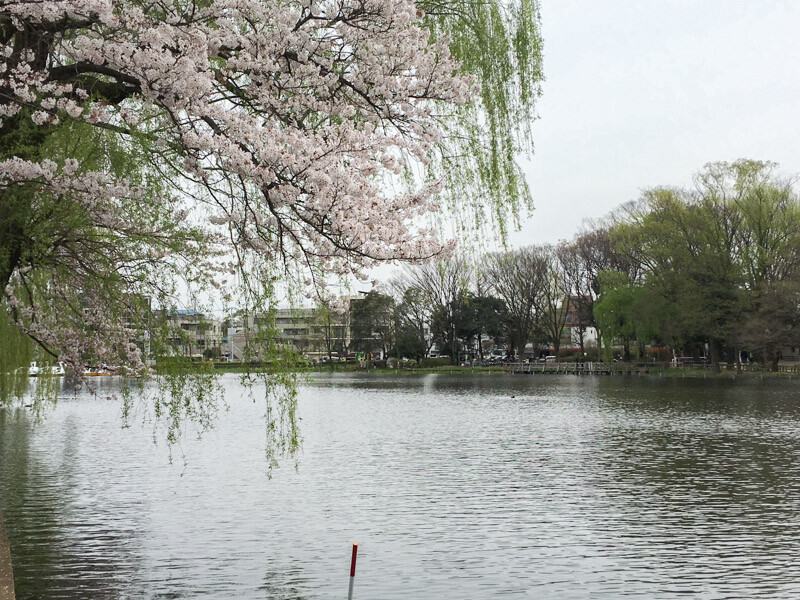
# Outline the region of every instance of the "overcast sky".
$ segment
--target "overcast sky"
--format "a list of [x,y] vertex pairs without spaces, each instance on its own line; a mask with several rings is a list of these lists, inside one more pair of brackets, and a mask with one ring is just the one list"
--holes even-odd
[[601,217],[620,203],[637,198],[641,189],[657,185],[690,185],[692,175],[707,162],[745,157],[779,162],[784,174],[800,173],[800,0],[684,0],[541,0],[545,80],[534,129],[535,155],[523,164],[537,208],[511,240],[514,246],[571,238],[584,218]]

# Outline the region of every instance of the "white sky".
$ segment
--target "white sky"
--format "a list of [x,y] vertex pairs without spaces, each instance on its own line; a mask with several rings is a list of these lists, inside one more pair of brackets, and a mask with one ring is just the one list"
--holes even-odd
[[607,0],[541,0],[545,80],[534,129],[535,155],[523,164],[537,206],[520,231],[510,236],[514,246],[571,238],[585,218],[601,217],[621,203],[637,198],[641,189],[658,185],[686,185],[705,162],[745,157],[779,162],[783,174],[800,173],[800,0]]

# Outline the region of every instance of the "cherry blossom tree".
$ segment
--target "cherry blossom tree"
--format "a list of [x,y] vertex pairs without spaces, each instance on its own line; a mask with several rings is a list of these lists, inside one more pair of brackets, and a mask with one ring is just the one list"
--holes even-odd
[[498,224],[506,207],[515,215],[530,199],[513,153],[531,147],[527,130],[541,78],[537,8],[532,0],[517,3],[392,0],[0,0],[0,282],[6,330],[12,325],[46,353],[79,371],[87,358],[142,369],[142,329],[157,343],[157,329],[147,322],[151,298],[169,299],[179,280],[191,286],[219,286],[236,274],[244,304],[268,297],[281,273],[304,271],[312,287],[329,274],[362,274],[377,261],[426,259],[446,253],[449,245],[423,220],[443,203],[465,198],[464,214],[478,214],[483,197]]

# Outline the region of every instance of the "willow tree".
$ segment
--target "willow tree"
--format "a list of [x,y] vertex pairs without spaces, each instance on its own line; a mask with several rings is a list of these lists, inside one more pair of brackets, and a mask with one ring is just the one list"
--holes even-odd
[[[518,151],[530,150],[529,124],[542,77],[537,7],[531,0],[420,2],[409,0],[45,0],[40,2],[0,0],[0,275],[3,327],[14,326],[39,353],[63,361],[78,373],[87,360],[125,365],[143,372],[142,338],[161,339],[148,314],[152,297],[167,305],[178,288],[222,287],[240,309],[271,314],[276,280],[292,272],[312,290],[331,275],[361,275],[378,261],[426,259],[442,255],[450,245],[424,217],[448,206],[466,222],[504,224],[529,203],[529,194],[514,159]],[[0,377],[8,377],[31,353],[3,351]],[[13,386],[2,384],[3,399]]]
[[446,135],[439,154],[434,156],[434,173],[445,181],[451,205],[461,217],[462,229],[469,232],[476,228],[485,233],[493,226],[504,236],[509,224],[515,224],[523,209],[532,207],[529,189],[516,161],[518,154],[533,152],[531,125],[535,118],[535,103],[540,95],[543,78],[538,0],[421,0],[417,3],[425,13],[424,23],[436,37],[447,36],[451,39],[450,50],[461,64],[460,71],[475,78],[480,87],[472,101],[458,108],[457,118],[446,124]]

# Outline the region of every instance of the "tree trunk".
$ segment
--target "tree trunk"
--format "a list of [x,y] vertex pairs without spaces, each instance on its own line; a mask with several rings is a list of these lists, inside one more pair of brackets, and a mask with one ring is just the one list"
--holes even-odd
[[524,361],[524,355],[527,344],[527,340],[523,337],[517,341],[517,350],[519,361]]
[[458,357],[457,338],[454,331],[450,331],[450,361],[451,365],[458,365]]
[[[19,263],[22,256],[23,238],[24,233],[22,227],[17,223],[13,221],[13,216],[9,214],[6,218],[4,214],[0,226],[0,256],[6,259],[0,265],[0,290],[4,290],[9,283],[12,276]],[[5,207],[7,211],[13,210],[13,207]],[[4,198],[0,197],[0,201],[5,202]],[[9,222],[3,222],[7,217]]]
[[710,337],[709,340],[709,350],[711,363],[713,372],[718,373],[720,372],[720,343],[716,338]]
[[725,350],[725,355],[726,369],[731,371],[734,366],[735,362],[735,356],[736,350],[731,346],[727,346]]
[[329,365],[331,370],[334,371],[334,364],[332,356],[333,348],[333,342],[332,335],[329,329],[325,329],[325,341],[326,349],[329,360]]
[[772,358],[770,366],[770,372],[777,372],[779,368],[779,362],[781,358],[781,354],[780,349],[775,349],[772,354]]

